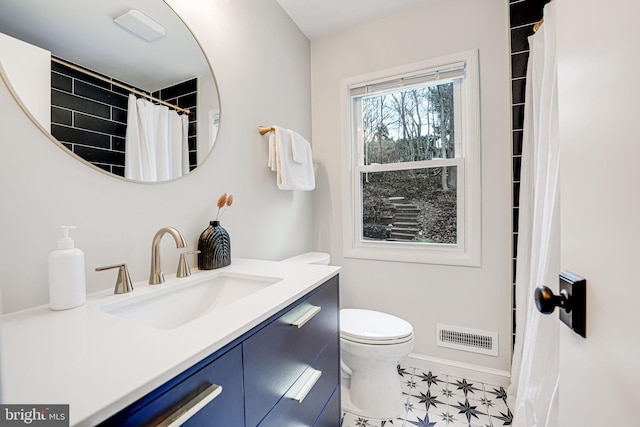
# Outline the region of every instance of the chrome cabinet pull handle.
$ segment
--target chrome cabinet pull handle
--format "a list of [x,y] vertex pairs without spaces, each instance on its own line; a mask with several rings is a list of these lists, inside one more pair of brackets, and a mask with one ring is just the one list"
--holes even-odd
[[215,384],[211,384],[205,389],[188,402],[181,406],[172,414],[161,422],[157,427],[176,427],[182,425],[209,403],[215,399],[222,391],[222,387]]
[[309,367],[301,376],[292,387],[291,399],[301,404],[303,401],[322,375],[322,372]]
[[311,305],[310,308],[297,319],[291,323],[292,326],[296,326],[297,328],[301,328],[317,314],[321,311],[321,307],[319,306],[315,306]]

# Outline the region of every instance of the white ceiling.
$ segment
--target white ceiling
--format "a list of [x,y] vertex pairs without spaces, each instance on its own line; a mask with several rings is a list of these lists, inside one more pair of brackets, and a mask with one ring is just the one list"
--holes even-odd
[[[209,70],[207,61],[188,30],[163,1],[133,0],[90,1],[84,0],[0,0],[0,31],[48,50],[54,55],[96,71],[113,77],[144,90],[151,91],[201,75]],[[309,39],[314,40],[338,33],[352,27],[406,11],[439,0],[277,0],[284,9]],[[164,26],[167,31],[166,36],[151,43],[144,42],[116,25],[112,19],[132,8],[140,10]]]
[[385,17],[394,15],[415,8],[423,6],[435,0],[276,0],[310,40],[315,40],[344,31],[351,27],[381,19]]
[[[0,32],[7,34],[50,51],[53,55],[103,74],[108,75],[135,87],[151,92],[210,72],[208,64],[199,46],[185,25],[163,1],[137,0],[118,0],[98,1],[76,0],[0,0]],[[166,28],[166,36],[149,43],[135,36],[114,23],[113,19],[133,8],[142,12]]]

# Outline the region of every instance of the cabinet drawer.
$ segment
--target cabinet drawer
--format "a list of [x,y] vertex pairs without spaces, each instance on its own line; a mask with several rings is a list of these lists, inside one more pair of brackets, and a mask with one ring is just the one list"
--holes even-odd
[[[268,413],[338,331],[338,276],[331,279],[316,292],[293,307],[243,343],[244,361],[245,409],[247,427],[254,427]],[[293,326],[293,322],[314,307],[320,307],[320,310],[301,327]],[[335,362],[338,368],[339,362]]]
[[340,385],[337,385],[334,391],[330,400],[325,407],[313,426],[314,427],[335,427],[339,425],[341,417],[341,402]]
[[[314,426],[313,425],[339,384],[339,334],[335,334],[331,342],[312,364],[311,368],[322,373],[319,378],[302,401],[295,401],[294,397],[306,381],[307,375],[302,375],[287,392],[261,423],[260,427]],[[331,425],[335,427],[340,418],[338,413]]]
[[190,374],[183,379],[179,376],[104,422],[100,426],[153,426],[161,422],[186,403],[193,400],[195,396],[209,385],[213,383],[222,387],[222,392],[209,403],[192,416],[184,425],[188,426],[227,427],[244,427],[243,406],[242,371],[242,347],[238,345],[221,356],[209,363],[203,363],[201,368],[195,367],[195,372],[189,370]]

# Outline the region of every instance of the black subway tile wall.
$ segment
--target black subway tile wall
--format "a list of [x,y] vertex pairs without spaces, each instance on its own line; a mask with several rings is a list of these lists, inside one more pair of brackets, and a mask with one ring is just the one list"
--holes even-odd
[[[125,149],[125,138],[127,117],[128,91],[124,89],[52,61],[51,82],[51,134],[77,155],[104,170],[120,176],[124,176]],[[172,99],[160,98],[178,105],[177,99],[187,108],[191,109],[189,132],[190,168],[195,167],[196,128],[195,119],[195,109],[197,97],[197,78],[160,91],[172,94]]]
[[125,138],[126,123],[127,95],[114,91],[111,84],[95,78],[53,61],[51,67],[51,122],[51,134],[77,155],[100,168],[117,175],[124,176],[124,144],[119,142]]
[[[512,95],[512,154],[513,170],[512,174],[513,196],[513,247],[512,251],[513,261],[513,293],[515,297],[515,283],[518,229],[520,180],[524,114],[524,108],[527,64],[529,53],[528,37],[534,33],[533,26],[542,18],[544,5],[550,0],[509,0],[510,20]],[[513,340],[515,340],[515,299],[514,297],[513,312]]]
[[528,26],[537,22],[543,17],[543,8],[550,0],[510,0],[510,25],[512,29]]

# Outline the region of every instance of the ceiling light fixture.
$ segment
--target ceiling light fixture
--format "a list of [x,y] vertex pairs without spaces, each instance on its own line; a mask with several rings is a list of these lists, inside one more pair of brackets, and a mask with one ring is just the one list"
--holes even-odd
[[149,42],[153,41],[165,35],[165,28],[161,25],[149,17],[138,10],[132,9],[124,14],[114,19],[115,22],[135,35]]

